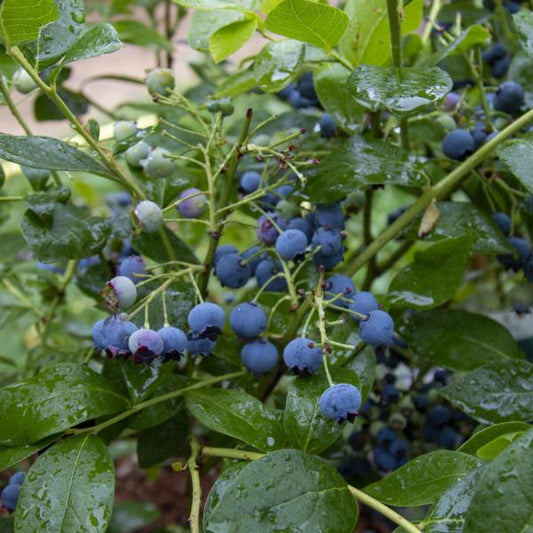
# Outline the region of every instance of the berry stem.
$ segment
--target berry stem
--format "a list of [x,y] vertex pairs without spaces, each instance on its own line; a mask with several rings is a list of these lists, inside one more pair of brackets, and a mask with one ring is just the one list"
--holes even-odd
[[422,212],[427,208],[434,198],[439,199],[447,196],[457,188],[470,173],[474,169],[486,159],[491,152],[505,140],[520,130],[533,120],[533,109],[527,112],[504,129],[492,139],[482,146],[471,156],[457,167],[438,183],[424,192],[415,203],[402,214],[394,223],[389,226],[365,249],[359,255],[355,256],[353,261],[346,265],[346,274],[352,276],[357,272],[387,244],[392,240]]
[[409,533],[421,533],[421,530],[401,515],[392,509],[360,490],[350,485],[348,487],[355,499],[373,509],[392,521]]
[[212,447],[206,446],[202,448],[201,453],[203,455],[211,457],[217,457],[234,459],[241,460],[256,460],[261,458],[265,456],[265,454],[256,452],[227,448]]
[[402,53],[401,30],[401,17],[403,17],[400,11],[401,5],[397,0],[387,0],[387,9],[391,42],[391,48],[393,65],[398,71],[398,75],[400,74],[400,70],[402,67]]
[[202,489],[200,481],[199,468],[197,462],[197,460],[200,450],[199,444],[195,437],[191,436],[190,439],[190,443],[191,453],[187,462],[191,480],[192,490],[192,496],[191,509],[188,521],[190,527],[191,533],[200,533],[200,511],[202,499]]
[[314,301],[318,315],[318,325],[321,341],[321,345],[324,367],[328,383],[331,387],[334,383],[331,376],[328,363],[328,353],[330,349],[330,345],[326,330],[326,320],[324,306],[324,293],[323,289],[324,283],[324,269],[320,267],[319,274],[319,278],[316,290],[314,296]]

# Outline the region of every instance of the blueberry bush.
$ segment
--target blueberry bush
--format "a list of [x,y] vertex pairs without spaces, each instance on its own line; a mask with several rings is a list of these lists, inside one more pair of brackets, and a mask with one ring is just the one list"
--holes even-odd
[[[1,531],[33,532],[214,532],[306,532],[513,533],[533,530],[533,331],[530,309],[533,297],[533,13],[530,2],[515,0],[343,0],[112,0],[3,0],[0,4],[0,102],[27,134],[0,133],[0,403]],[[153,68],[132,78],[102,73],[99,79],[145,85],[145,98],[111,108],[85,85],[79,91],[69,87],[70,70],[128,44],[153,49]],[[116,464],[127,455],[152,479],[187,480],[186,496],[168,505],[187,509],[174,526],[157,520],[163,509],[116,497]],[[65,139],[35,135],[21,104],[30,98],[36,121],[64,120],[73,130]],[[187,25],[189,54],[175,52],[179,26]],[[185,84],[186,61],[198,80]]]

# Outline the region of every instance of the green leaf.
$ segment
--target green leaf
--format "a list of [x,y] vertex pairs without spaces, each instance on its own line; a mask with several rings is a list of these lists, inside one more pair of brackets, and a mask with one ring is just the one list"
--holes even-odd
[[473,455],[477,455],[478,450],[498,437],[523,431],[527,431],[530,427],[530,425],[524,422],[519,422],[511,421],[492,425],[478,431],[458,448],[459,451]]
[[400,506],[415,506],[424,505],[436,502],[446,490],[482,464],[479,460],[470,455],[446,450],[440,450],[419,456],[381,480],[366,487],[364,491],[376,499],[389,505]]
[[212,34],[219,29],[232,23],[239,20],[243,20],[246,16],[241,13],[236,11],[194,11],[191,17],[188,32],[188,42],[191,47],[202,52],[207,52],[209,49],[209,40]]
[[46,65],[51,64],[56,61],[68,51],[74,45],[85,26],[85,10],[83,0],[56,0],[55,2],[60,11],[60,15],[59,19],[45,27],[42,31],[40,36],[38,45],[32,46],[38,54],[39,60]]
[[254,72],[250,69],[236,72],[235,74],[225,77],[224,81],[219,86],[217,91],[214,96],[218,98],[224,96],[235,97],[251,90],[256,86],[256,80]]
[[338,43],[344,32],[348,23],[348,18],[344,12],[331,6],[306,0],[283,0],[268,14],[265,23],[266,28],[274,33],[311,44],[329,50]]
[[[43,93],[39,93],[34,102],[34,113],[36,120],[40,121],[55,120],[63,120],[64,116],[54,103]],[[89,107],[89,102],[82,94],[73,92],[65,88],[61,88],[57,91],[59,96],[63,99],[67,106],[74,115],[78,117],[88,112]]]
[[533,13],[530,11],[520,11],[512,15],[513,20],[521,46],[530,56],[533,55]]
[[155,29],[137,20],[120,20],[114,22],[114,26],[121,41],[139,46],[155,48],[161,50],[174,50],[174,45]]
[[186,394],[187,407],[193,416],[202,424],[212,430],[238,439],[256,448],[264,451],[278,448],[284,445],[284,437],[278,413],[267,407],[254,397],[241,390],[211,389],[207,391],[192,391]]
[[468,533],[478,533],[490,531],[496,531],[500,533],[512,533],[529,531],[533,526],[533,502],[531,495],[533,488],[533,428],[516,440],[495,459],[485,467],[481,473],[480,479],[471,501],[466,517],[463,532]]
[[375,110],[379,108],[385,109],[398,116],[403,117],[418,113],[426,108],[442,99],[452,88],[453,83],[448,73],[438,67],[424,68],[405,68],[401,70],[401,78],[395,68],[363,65],[355,69],[349,78],[348,83],[354,95],[370,109]]
[[434,307],[453,297],[461,282],[466,269],[473,240],[472,236],[468,234],[457,237],[445,239],[415,253],[413,262],[398,273],[390,284],[389,291],[411,291],[432,298]]
[[157,465],[170,458],[177,455],[187,439],[188,427],[188,419],[184,410],[179,415],[168,420],[159,425],[148,428],[140,433],[137,443],[137,451],[138,463],[140,468],[147,468]]
[[[471,251],[489,254],[513,253],[508,241],[488,214],[482,211],[475,205],[469,202],[439,202],[437,205],[440,215],[432,230],[424,237],[424,241],[438,241],[442,239],[466,234],[470,234],[475,238]],[[416,239],[421,217],[417,217],[407,234],[407,238]]]
[[85,421],[127,409],[129,405],[128,399],[116,393],[112,385],[103,377],[86,367],[73,363],[62,363],[48,368],[35,377],[0,389],[0,415],[2,422],[0,429],[0,444],[14,446],[35,442]]
[[373,388],[376,375],[376,367],[377,363],[375,353],[373,347],[368,346],[356,356],[343,367],[355,373],[360,383],[360,389],[362,397],[362,401],[364,402]]
[[289,39],[270,43],[263,47],[257,56],[254,65],[254,72],[257,83],[260,89],[269,92],[276,92],[286,86],[295,79],[299,72],[300,66],[304,59],[305,51],[305,47],[301,42]]
[[381,298],[381,302],[389,309],[399,309],[418,308],[422,309],[434,306],[435,302],[433,298],[415,293],[410,291],[395,291],[391,290]]
[[60,441],[41,456],[32,466],[27,475],[22,487],[15,514],[15,530],[27,533],[35,533],[47,531],[62,532],[106,532],[113,506],[115,478],[113,461],[107,448],[100,438],[94,435],[83,435]]
[[93,255],[101,251],[105,244],[110,231],[109,222],[105,219],[88,216],[87,212],[71,205],[57,204],[54,210],[51,220],[45,220],[30,209],[24,213],[21,223],[21,231],[24,238],[40,261],[47,262],[53,262],[68,259],[77,259]]
[[518,438],[523,435],[524,431],[518,431],[520,432],[510,433],[498,437],[483,446],[478,450],[476,455],[481,459],[487,461],[491,461],[496,457],[504,450],[508,447]]
[[205,503],[203,514],[204,514],[204,524],[206,520],[206,517],[210,515],[214,506],[216,506],[225,492],[233,483],[240,472],[247,466],[247,462],[241,461],[243,462],[234,462],[229,464],[220,474],[211,488]]
[[73,171],[92,172],[99,174],[109,175],[109,171],[90,156],[67,143],[53,138],[36,136],[14,136],[0,133],[0,158],[28,167],[40,169]]
[[332,115],[336,122],[344,129],[350,132],[355,132],[359,127],[366,111],[357,100],[352,93],[348,86],[347,81],[350,75],[350,71],[338,63],[323,63],[314,73],[313,79],[316,92],[321,103],[325,110]]
[[[140,365],[129,360],[117,360],[110,363],[119,363],[130,398],[133,404],[139,403],[153,394],[157,388],[167,377],[172,371],[174,365],[160,362],[162,360],[156,360],[149,364],[144,364]],[[151,323],[153,328],[157,327]]]
[[342,144],[329,155],[323,158],[318,165],[306,173],[308,184],[305,191],[312,201],[323,202],[333,202],[339,200],[355,189],[371,185],[393,184],[411,187],[420,187],[425,183],[421,163],[411,158],[411,154],[401,148],[381,140],[366,142],[357,137],[353,137]]
[[477,25],[472,25],[460,34],[456,39],[436,53],[428,57],[420,63],[420,66],[434,66],[447,57],[455,53],[466,52],[475,46],[479,46],[485,43],[490,37],[490,33],[483,26]]
[[94,58],[102,55],[112,53],[118,50],[123,46],[114,27],[110,24],[106,23],[100,23],[90,28],[84,33],[79,38],[67,52],[61,63],[63,65],[84,59]]
[[313,376],[308,379],[295,379],[291,385],[287,396],[283,420],[285,433],[292,446],[307,452],[317,454],[327,448],[337,440],[342,432],[343,427],[332,420],[325,418],[322,414],[319,407],[319,399],[321,395],[328,386],[327,381],[320,376]]
[[141,233],[135,235],[132,239],[132,246],[142,254],[156,261],[163,262],[178,259],[185,262],[197,264],[199,262],[198,259],[188,246],[165,226],[163,230],[172,250],[173,250],[175,257],[170,257],[161,237],[160,233],[152,234]]
[[141,528],[148,526],[159,518],[161,514],[155,505],[150,502],[140,502],[129,500],[117,502],[114,508],[109,527],[108,533],[133,533]]
[[229,479],[220,496],[211,506],[204,515],[204,528],[207,533],[217,533],[230,530],[234,533],[270,533],[274,531],[289,531],[293,533],[302,533],[311,531],[326,531],[338,533],[353,533],[358,515],[357,505],[346,484],[337,472],[318,457],[294,450],[279,450],[249,464]]
[[417,525],[426,533],[463,533],[464,519],[476,486],[479,480],[482,469],[476,469],[448,488],[431,508],[423,521]]
[[226,26],[221,27],[212,34],[209,39],[209,50],[215,63],[219,63],[237,51],[248,42],[254,33],[257,27],[257,20],[255,19],[247,19],[234,22]]
[[249,11],[253,11],[259,8],[259,0],[173,0],[175,3],[185,7],[193,8],[199,10],[205,10],[209,11],[214,10],[232,10],[245,12]]
[[498,422],[516,420],[529,421],[533,419],[533,365],[526,361],[495,361],[468,374],[441,389],[439,393],[468,415],[483,423]]
[[496,152],[498,156],[510,170],[513,174],[524,186],[531,193],[533,193],[533,177],[531,170],[533,163],[533,139],[514,139],[506,141],[499,146]]
[[60,15],[59,11],[54,0],[4,0],[2,5],[0,14],[1,18],[1,25],[6,43],[8,47],[36,40],[39,36],[41,28],[58,19]]
[[0,472],[15,465],[34,454],[50,445],[57,437],[53,436],[33,444],[28,444],[11,447],[0,447]]
[[507,358],[518,358],[522,357],[517,344],[509,331],[499,323],[486,316],[458,310],[436,310],[417,313],[411,316],[402,332],[406,340],[414,352],[430,361],[433,365],[442,366],[458,370],[472,370],[489,362],[502,361],[510,365],[521,361],[512,361]]
[[[349,18],[348,27],[339,43],[339,49],[342,55],[348,59],[355,67],[362,64],[371,65],[383,65],[389,62],[391,53],[390,44],[390,35],[386,0],[347,0],[345,10]],[[422,21],[423,5],[422,0],[415,0],[404,6],[403,19],[401,27],[402,35],[405,35],[418,29]]]

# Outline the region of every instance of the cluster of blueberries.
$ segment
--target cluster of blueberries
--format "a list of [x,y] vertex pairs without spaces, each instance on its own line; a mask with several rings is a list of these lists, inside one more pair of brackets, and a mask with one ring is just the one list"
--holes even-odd
[[9,480],[7,485],[3,489],[1,492],[1,497],[2,503],[4,508],[11,512],[15,511],[18,501],[22,485],[24,481],[25,477],[25,472],[19,471],[12,475]]
[[510,236],[512,229],[512,220],[507,213],[497,212],[492,215],[494,221],[500,229],[508,238],[509,242],[514,249],[515,254],[506,254],[498,256],[499,261],[505,269],[516,272],[523,270],[525,278],[529,281],[533,283],[533,252],[530,244],[523,238],[515,236]]
[[[443,152],[448,158],[459,161],[462,161],[473,153],[486,142],[490,141],[499,132],[495,131],[489,132],[484,122],[477,122],[472,130],[461,128],[456,128],[449,131],[443,140],[442,145]],[[519,84],[513,81],[506,81],[499,86],[496,92],[488,94],[488,100],[494,110],[508,115],[515,116],[520,113],[525,101],[525,93],[523,87]],[[445,103],[445,108],[451,111],[455,109],[460,100],[459,93],[448,93]]]
[[450,375],[448,371],[438,369],[429,373],[425,383],[418,385],[414,375],[410,374],[408,364],[396,348],[405,344],[397,338],[389,344],[387,348],[381,347],[376,349],[378,364],[377,374],[382,377],[377,382],[374,390],[360,410],[360,415],[356,428],[347,439],[349,449],[337,468],[346,480],[357,485],[368,482],[370,478],[378,474],[386,474],[404,465],[410,457],[426,453],[438,447],[453,450],[468,438],[473,431],[475,423],[463,413],[440,402],[438,398],[438,390],[449,382]]

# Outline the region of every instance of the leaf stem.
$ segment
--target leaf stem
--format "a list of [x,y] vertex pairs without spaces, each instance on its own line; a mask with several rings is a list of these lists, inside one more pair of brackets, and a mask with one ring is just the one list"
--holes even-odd
[[421,533],[421,530],[401,515],[389,507],[382,503],[360,490],[350,485],[348,487],[355,499],[373,509],[392,521],[409,533]]
[[254,460],[259,459],[265,456],[265,454],[251,451],[226,448],[204,446],[201,451],[202,455],[213,457],[217,457],[234,459],[241,460]]
[[200,481],[199,468],[197,462],[200,449],[199,444],[195,437],[191,436],[190,439],[190,443],[191,453],[187,462],[188,467],[191,480],[192,490],[192,498],[191,509],[188,521],[190,527],[191,533],[200,533],[200,511],[202,499],[202,489]]
[[527,112],[504,129],[492,139],[481,147],[471,156],[457,167],[438,183],[424,192],[413,205],[379,235],[374,240],[371,244],[358,255],[346,267],[346,274],[352,276],[380,251],[385,245],[396,237],[420,213],[424,211],[434,198],[439,199],[448,195],[459,186],[472,170],[482,163],[489,154],[506,139],[520,130],[533,120],[533,109]]
[[401,25],[401,21],[399,8],[400,6],[398,0],[387,0],[387,8],[391,41],[392,63],[399,72],[402,67],[402,48]]

